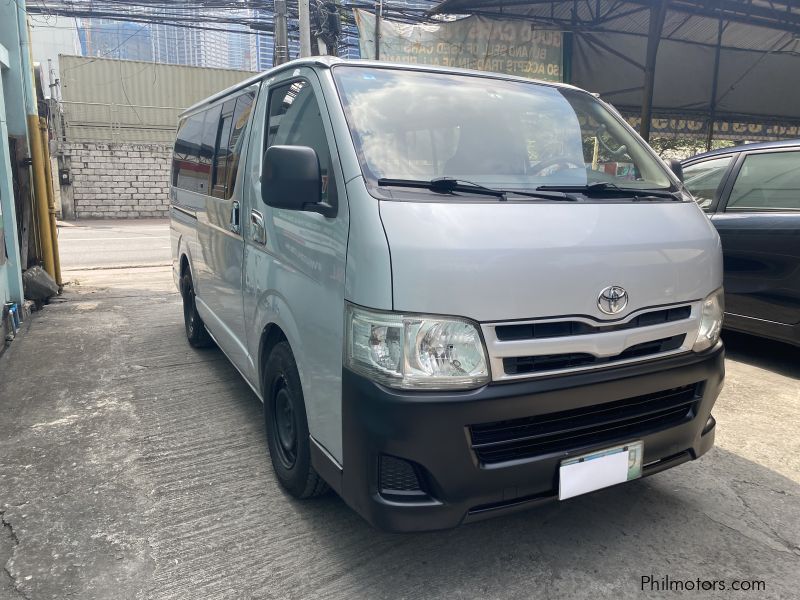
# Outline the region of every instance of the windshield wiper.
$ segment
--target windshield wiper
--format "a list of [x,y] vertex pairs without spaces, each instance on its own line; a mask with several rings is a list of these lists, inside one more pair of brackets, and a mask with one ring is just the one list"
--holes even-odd
[[577,201],[577,198],[561,190],[543,191],[523,191],[508,189],[500,189],[492,188],[466,180],[448,177],[440,177],[427,180],[395,179],[387,178],[378,179],[378,185],[382,187],[392,186],[413,188],[428,189],[437,193],[447,194],[456,192],[469,193],[492,196],[505,201],[509,195],[514,195],[548,200],[563,201]]
[[664,198],[676,201],[681,201],[681,197],[675,192],[663,190],[621,187],[611,182],[596,182],[585,185],[572,186],[568,185],[545,185],[537,187],[536,190],[551,191],[558,191],[568,193],[581,193],[588,196],[595,195],[625,196],[630,197],[636,200],[648,198]]

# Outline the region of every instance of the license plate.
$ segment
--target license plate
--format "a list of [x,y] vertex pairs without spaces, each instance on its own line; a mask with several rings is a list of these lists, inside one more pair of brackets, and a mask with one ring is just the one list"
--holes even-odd
[[561,462],[559,476],[559,499],[562,500],[614,485],[641,477],[642,471],[643,449],[643,442],[637,441],[631,443],[568,459]]

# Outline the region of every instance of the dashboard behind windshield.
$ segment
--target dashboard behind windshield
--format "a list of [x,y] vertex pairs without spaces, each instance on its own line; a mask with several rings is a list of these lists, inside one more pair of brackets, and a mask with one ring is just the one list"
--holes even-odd
[[365,178],[373,182],[381,178],[427,180],[442,177],[458,178],[487,186],[522,190],[544,185],[581,186],[604,181],[620,188],[668,188],[671,183],[663,166],[609,109],[587,92],[538,84],[456,74],[369,67],[342,66],[333,69],[333,73]]

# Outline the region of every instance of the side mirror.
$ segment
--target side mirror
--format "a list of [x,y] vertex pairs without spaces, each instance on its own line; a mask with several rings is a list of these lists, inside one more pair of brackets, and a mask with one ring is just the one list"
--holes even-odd
[[678,179],[682,182],[684,181],[684,177],[683,170],[681,162],[675,159],[670,159],[668,163],[670,168],[674,174],[678,177]]
[[336,208],[321,201],[321,193],[322,181],[318,157],[314,149],[306,146],[286,146],[276,145],[268,148],[264,154],[261,184],[262,201],[269,206],[291,210],[317,212],[327,217],[336,216]]

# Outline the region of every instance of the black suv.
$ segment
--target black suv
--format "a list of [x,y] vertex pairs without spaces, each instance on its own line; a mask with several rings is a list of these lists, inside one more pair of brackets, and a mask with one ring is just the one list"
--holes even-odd
[[709,214],[721,237],[724,256],[725,328],[750,333],[800,346],[800,139],[791,141],[742,145],[697,155],[682,162],[684,181],[702,209]]

